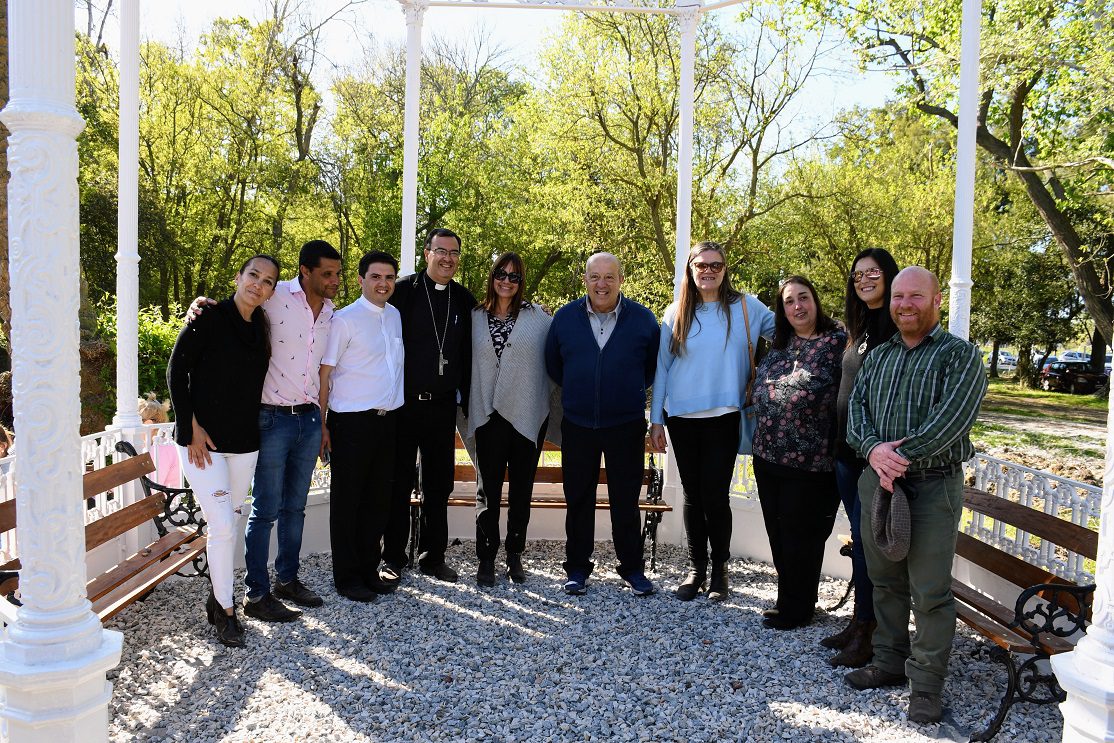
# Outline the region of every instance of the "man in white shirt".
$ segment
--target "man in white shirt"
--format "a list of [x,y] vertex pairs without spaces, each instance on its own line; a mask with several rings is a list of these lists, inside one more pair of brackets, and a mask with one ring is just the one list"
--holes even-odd
[[358,266],[361,296],[352,304],[335,313],[326,350],[320,366],[320,399],[323,410],[322,453],[329,452],[332,466],[330,524],[334,584],[339,595],[354,601],[371,602],[378,594],[394,591],[398,584],[382,581],[378,575],[382,537],[389,516],[396,442],[397,410],[403,405],[403,371],[404,355],[400,312],[386,302],[394,292],[399,264],[391,255],[378,251],[364,255]]

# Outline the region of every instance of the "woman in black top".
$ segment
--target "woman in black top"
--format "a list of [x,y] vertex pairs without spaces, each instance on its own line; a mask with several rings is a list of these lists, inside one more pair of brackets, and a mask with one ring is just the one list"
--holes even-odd
[[175,437],[184,474],[200,503],[208,531],[207,555],[212,588],[206,604],[208,621],[216,626],[218,639],[227,646],[244,646],[243,630],[235,615],[232,579],[236,521],[245,514],[259,447],[258,416],[262,390],[270,356],[268,325],[262,305],[273,293],[279,274],[279,264],[272,256],[256,255],[246,261],[236,276],[236,292],[232,298],[219,303],[215,309],[196,317],[181,330],[168,364],[167,379],[176,416]]
[[821,645],[842,651],[828,661],[834,666],[859,667],[869,662],[873,656],[872,635],[875,626],[872,595],[873,586],[868,575],[862,542],[860,525],[861,511],[857,484],[867,462],[846,444],[848,400],[857,374],[866,355],[897,332],[889,311],[891,283],[899,270],[894,258],[883,248],[869,248],[857,254],[848,275],[845,302],[848,342],[842,358],[842,378],[837,400],[836,477],[841,499],[850,524],[853,543],[852,550],[853,582],[855,589],[855,610],[849,623],[841,632],[823,639]]

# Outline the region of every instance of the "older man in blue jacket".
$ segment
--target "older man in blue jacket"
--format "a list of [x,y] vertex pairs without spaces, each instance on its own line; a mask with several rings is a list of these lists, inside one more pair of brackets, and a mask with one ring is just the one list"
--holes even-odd
[[620,294],[624,277],[619,259],[610,253],[596,253],[587,260],[584,279],[587,295],[561,308],[554,317],[546,342],[547,373],[562,389],[562,468],[566,505],[566,594],[583,595],[592,567],[595,503],[601,457],[605,459],[613,541],[619,563],[618,573],[637,596],[654,594],[654,585],[645,577],[638,505],[644,467],[646,395],[655,375],[659,328],[652,311]]

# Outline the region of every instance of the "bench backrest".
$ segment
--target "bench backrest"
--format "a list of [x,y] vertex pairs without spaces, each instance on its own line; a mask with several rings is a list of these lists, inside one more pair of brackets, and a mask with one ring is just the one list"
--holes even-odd
[[[162,511],[164,496],[158,493],[155,497],[142,499],[86,526],[86,551],[90,550],[150,519]],[[149,453],[144,454],[86,473],[83,477],[82,500],[88,499],[155,471],[155,465]],[[0,534],[16,528],[16,500],[0,502]],[[0,567],[4,569],[19,562],[14,561]]]
[[[1093,560],[1097,557],[1098,536],[1097,532],[1013,501],[966,486],[963,498],[965,507],[1005,524]],[[960,532],[957,539],[956,551],[958,555],[1021,588],[1047,583],[1052,584],[1075,585],[1075,583],[964,533]]]
[[[534,480],[537,483],[559,483],[563,482],[562,470],[560,466],[539,464]],[[472,463],[463,464],[457,463],[455,467],[454,481],[459,482],[476,482],[476,471]],[[652,483],[655,475],[653,468],[645,467],[643,471],[642,485],[648,485]],[[560,447],[548,441],[543,441],[542,452],[555,452],[560,451]],[[456,450],[465,451],[465,446],[459,432],[456,436]],[[606,472],[605,468],[601,467],[598,482],[602,484],[607,484]],[[647,438],[645,452],[652,453]]]

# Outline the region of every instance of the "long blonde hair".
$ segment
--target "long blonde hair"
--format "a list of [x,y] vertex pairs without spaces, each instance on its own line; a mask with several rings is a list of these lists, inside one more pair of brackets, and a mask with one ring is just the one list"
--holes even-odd
[[670,344],[670,352],[677,357],[684,356],[686,341],[698,309],[703,305],[704,301],[692,275],[691,268],[693,261],[703,252],[711,250],[719,254],[724,264],[724,275],[718,290],[719,310],[724,313],[727,326],[727,337],[731,334],[731,314],[729,305],[741,299],[743,295],[731,287],[725,250],[721,244],[711,241],[702,241],[695,244],[689,252],[685,269],[685,280],[682,286]]
[[148,392],[145,398],[138,398],[138,413],[142,421],[150,420],[156,423],[164,423],[168,422],[168,412],[170,408],[170,401],[160,402],[154,392]]

